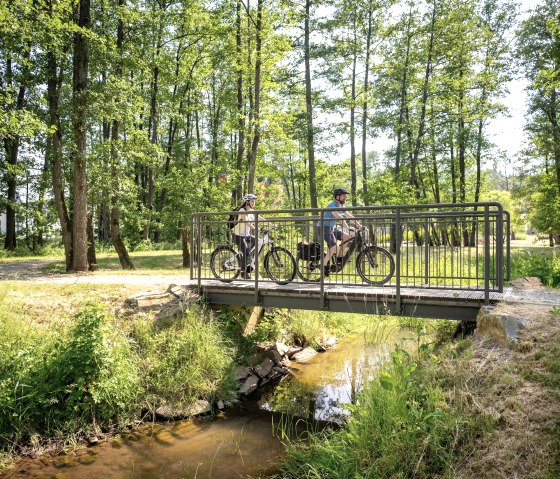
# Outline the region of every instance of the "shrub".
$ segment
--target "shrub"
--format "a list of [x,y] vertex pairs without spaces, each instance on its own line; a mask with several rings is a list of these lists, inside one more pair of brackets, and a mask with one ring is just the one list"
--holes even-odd
[[74,317],[69,330],[46,331],[37,328],[25,327],[21,320],[10,321],[3,318],[0,334],[3,344],[0,371],[0,434],[16,441],[24,440],[34,433],[42,434],[71,433],[97,426],[106,427],[125,419],[138,410],[140,389],[138,377],[138,365],[127,341],[113,331],[108,323],[106,314],[98,306],[89,306]]
[[545,253],[532,253],[529,251],[524,251],[511,255],[511,265],[512,279],[530,276],[539,277],[545,286],[554,287],[560,287],[560,254],[553,252],[552,255]]

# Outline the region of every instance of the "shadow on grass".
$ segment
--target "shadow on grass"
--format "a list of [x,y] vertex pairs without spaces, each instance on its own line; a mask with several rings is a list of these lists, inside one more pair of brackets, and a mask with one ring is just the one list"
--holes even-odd
[[[179,251],[178,253],[154,254],[149,254],[143,253],[130,255],[137,272],[138,271],[146,270],[153,271],[165,271],[177,273],[185,270],[182,266],[182,255]],[[98,271],[122,272],[130,273],[130,270],[123,270],[117,256],[102,256],[97,259]],[[65,273],[65,262],[61,260],[44,265],[40,270],[45,273]]]

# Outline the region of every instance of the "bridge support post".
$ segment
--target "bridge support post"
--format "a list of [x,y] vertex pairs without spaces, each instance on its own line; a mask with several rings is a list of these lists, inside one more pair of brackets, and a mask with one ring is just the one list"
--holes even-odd
[[244,329],[243,334],[246,337],[251,334],[254,330],[259,321],[263,318],[264,314],[264,307],[260,306],[255,306],[252,310],[250,314]]

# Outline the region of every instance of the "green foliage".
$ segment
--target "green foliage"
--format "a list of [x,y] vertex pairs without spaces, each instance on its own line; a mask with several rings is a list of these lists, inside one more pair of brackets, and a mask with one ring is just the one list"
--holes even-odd
[[234,397],[238,386],[234,373],[234,349],[221,328],[221,324],[205,311],[194,307],[179,319],[156,319],[150,316],[131,323],[112,318],[99,306],[89,305],[67,322],[51,323],[48,329],[39,325],[31,325],[19,305],[6,301],[7,289],[0,289],[0,370],[0,435],[5,438],[0,449],[6,450],[12,443],[21,443],[36,435],[40,437],[66,436],[108,428],[139,418],[141,407],[168,403],[189,405],[199,398],[212,400],[218,397],[227,401]]
[[142,379],[146,393],[147,401],[151,404],[156,404],[162,400],[188,406],[200,398],[212,401],[217,398],[232,400],[236,388],[234,355],[235,351],[231,343],[224,335],[218,323],[214,321],[207,315],[201,314],[199,309],[194,308],[187,311],[184,317],[178,319],[160,320],[149,318],[135,322],[132,334],[136,342],[141,360]]
[[532,226],[539,232],[553,234],[560,234],[560,199],[559,188],[555,176],[546,174],[541,174],[539,180],[538,190],[531,195],[530,200],[529,218]]
[[441,380],[436,373],[438,366],[437,357],[420,362],[401,349],[391,354],[391,362],[385,370],[360,393],[357,404],[351,407],[353,414],[347,425],[338,431],[312,434],[308,444],[289,444],[288,455],[281,465],[285,477],[304,478],[352,478],[411,477],[423,478],[450,475],[453,470],[453,462],[461,441],[472,434],[476,427],[475,421],[450,405],[442,389]]
[[540,278],[543,284],[550,287],[560,287],[560,253],[554,251],[552,254],[548,253],[534,253],[530,251],[520,251],[522,252],[513,253],[511,257],[511,273],[513,279],[521,277],[536,277]]
[[2,434],[15,440],[27,439],[33,433],[52,435],[59,432],[71,433],[97,426],[106,427],[129,418],[138,411],[141,388],[138,379],[138,364],[127,340],[115,332],[109,324],[106,313],[96,306],[90,306],[73,318],[70,328],[57,331],[43,331],[38,328],[25,327],[19,319],[2,318],[0,333],[4,347],[0,371],[0,430]]

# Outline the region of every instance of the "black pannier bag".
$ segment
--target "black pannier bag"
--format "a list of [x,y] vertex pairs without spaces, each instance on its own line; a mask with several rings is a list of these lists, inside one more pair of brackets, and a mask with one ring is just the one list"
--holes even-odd
[[298,259],[301,259],[309,261],[317,261],[320,257],[321,251],[320,244],[315,242],[309,243],[304,241],[297,244],[297,255]]

